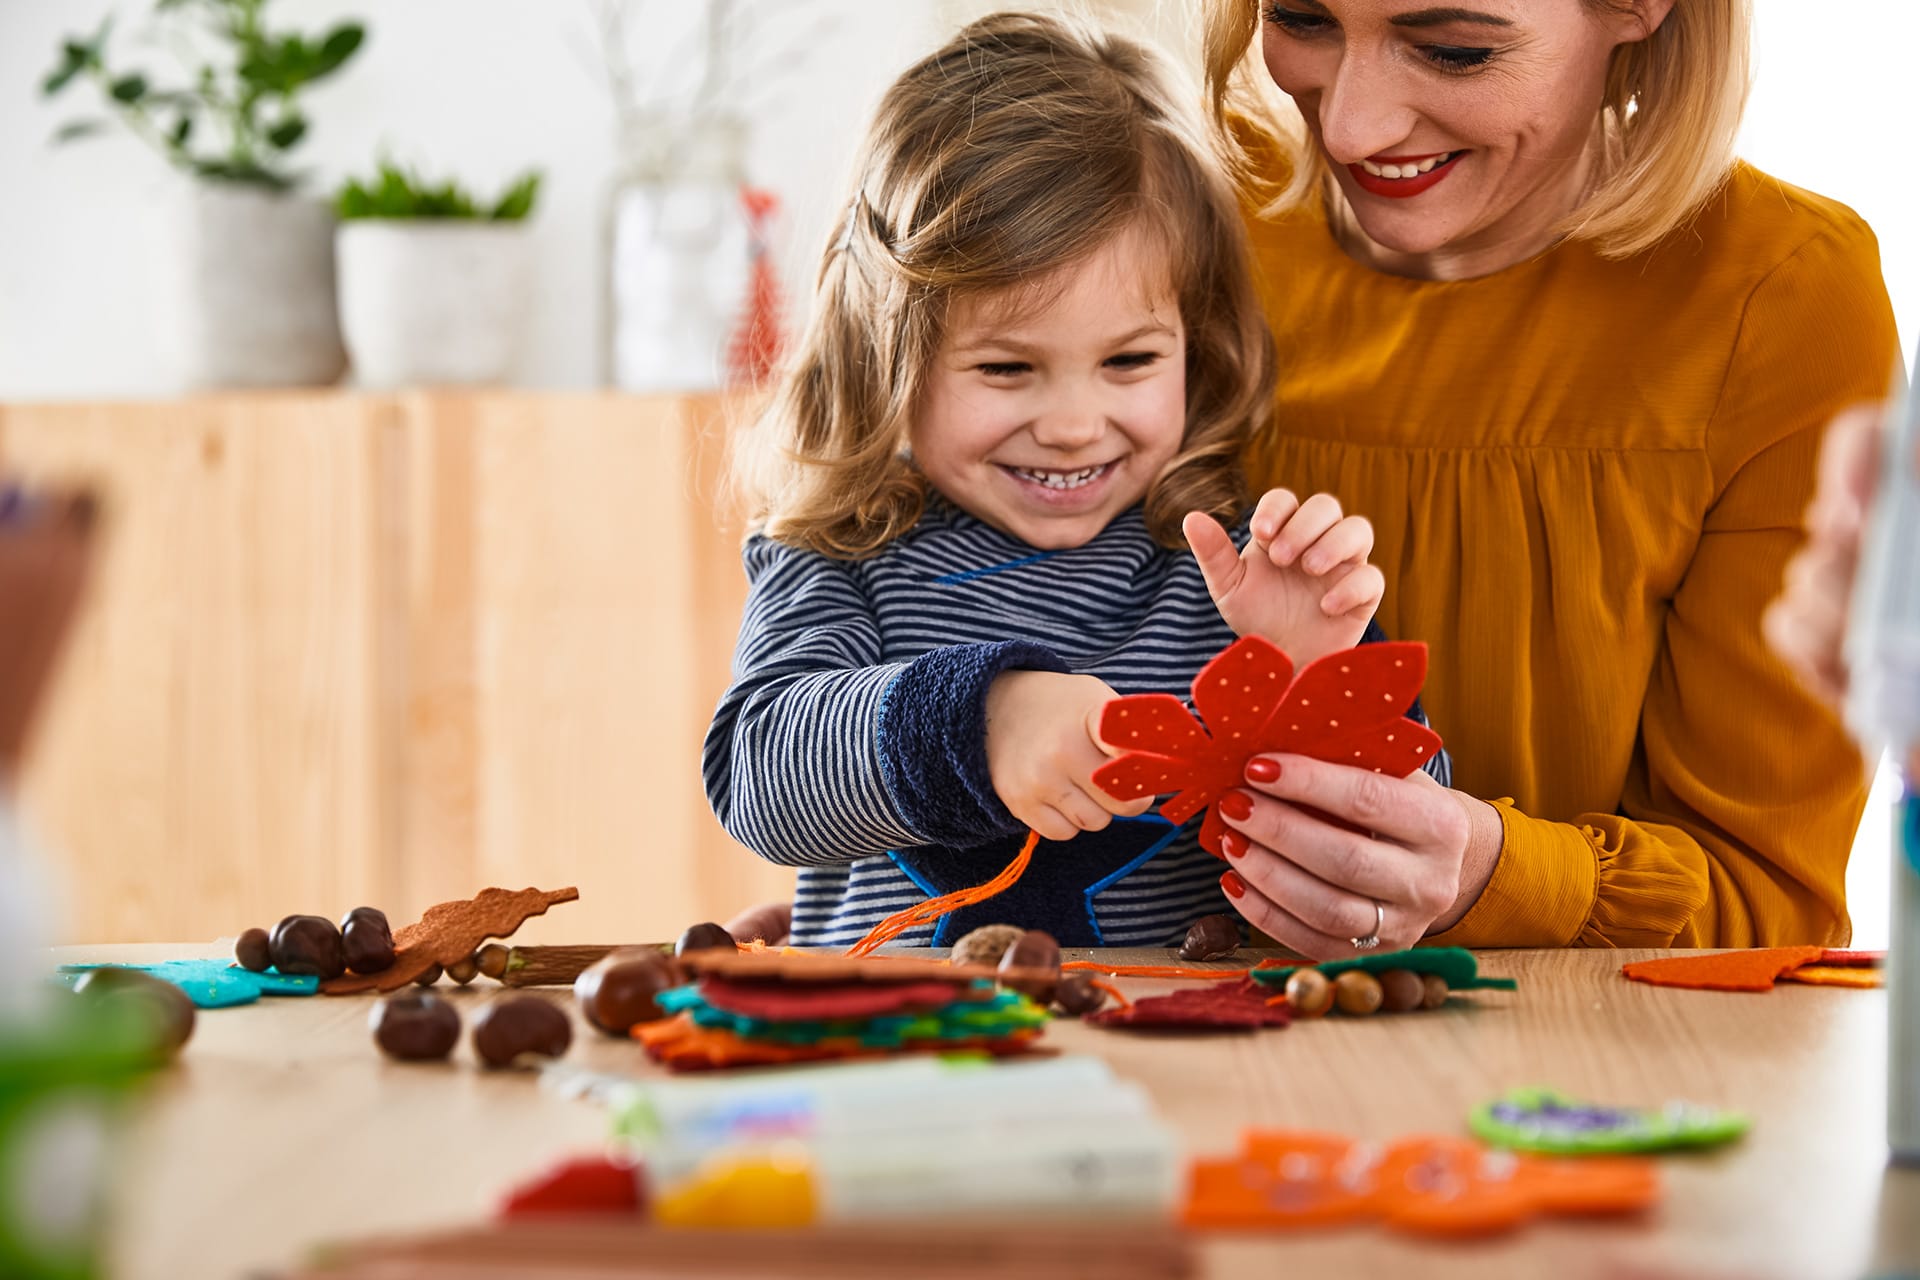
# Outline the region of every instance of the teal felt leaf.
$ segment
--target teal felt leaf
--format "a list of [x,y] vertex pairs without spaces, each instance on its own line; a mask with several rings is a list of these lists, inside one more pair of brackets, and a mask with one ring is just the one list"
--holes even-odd
[[220,1008],[253,1003],[264,995],[287,996],[310,996],[317,993],[319,978],[311,976],[288,976],[274,972],[256,973],[236,967],[224,958],[168,961],[139,965],[84,965],[62,966],[59,979],[71,987],[90,969],[116,967],[135,969],[179,986],[199,1008]]

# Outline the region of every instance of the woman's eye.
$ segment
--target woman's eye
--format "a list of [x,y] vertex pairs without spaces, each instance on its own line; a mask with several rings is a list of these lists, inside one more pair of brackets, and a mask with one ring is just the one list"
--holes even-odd
[[1468,71],[1487,64],[1495,52],[1492,48],[1481,48],[1428,45],[1421,47],[1423,54],[1434,64],[1446,71]]
[[1271,3],[1264,7],[1266,19],[1276,26],[1292,34],[1303,35],[1318,33],[1331,27],[1333,23],[1329,17],[1288,8],[1278,3]]
[[1150,352],[1131,352],[1112,356],[1105,362],[1109,367],[1122,370],[1136,370],[1148,367],[1159,359],[1158,353]]
[[1023,362],[987,362],[977,366],[978,371],[990,378],[1011,378],[1030,372],[1032,366]]

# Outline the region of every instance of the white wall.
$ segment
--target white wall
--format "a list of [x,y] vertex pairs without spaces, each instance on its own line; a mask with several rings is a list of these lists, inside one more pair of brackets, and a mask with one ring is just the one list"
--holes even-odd
[[[542,279],[522,381],[535,386],[587,387],[596,377],[601,194],[613,161],[612,116],[593,48],[590,0],[278,0],[274,23],[308,31],[352,15],[368,21],[371,38],[349,69],[311,94],[312,134],[296,155],[316,176],[311,189],[329,192],[346,173],[368,171],[380,149],[488,192],[532,164],[548,172],[535,232]],[[163,319],[150,269],[163,197],[181,179],[132,140],[116,136],[53,149],[46,141],[62,120],[93,113],[90,91],[77,86],[49,105],[36,90],[64,34],[89,32],[110,7],[132,28],[145,0],[0,0],[0,399],[135,396],[170,390],[152,335]],[[937,29],[932,0],[805,0],[770,18],[745,5],[764,43],[805,35],[816,19],[831,23],[760,124],[749,159],[754,179],[783,193],[788,207],[781,265],[796,312],[865,115],[894,70],[932,42]],[[652,0],[647,8],[685,26],[693,8],[681,0]],[[682,30],[659,32],[667,57],[684,46]],[[163,50],[146,49],[140,62],[157,70],[172,65]],[[123,57],[140,45],[117,37]]]

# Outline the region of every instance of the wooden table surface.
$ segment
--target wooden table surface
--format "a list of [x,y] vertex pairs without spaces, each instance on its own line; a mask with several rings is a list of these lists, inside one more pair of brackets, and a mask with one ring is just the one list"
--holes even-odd
[[[1357,1227],[1328,1233],[1210,1238],[1203,1250],[1207,1276],[1476,1277],[1777,1277],[1794,1280],[1920,1272],[1920,1170],[1887,1168],[1883,1136],[1886,993],[1786,985],[1764,995],[1658,989],[1621,978],[1619,964],[1657,952],[1487,952],[1483,970],[1519,979],[1518,993],[1479,992],[1432,1013],[1311,1022],[1282,1031],[1212,1036],[1132,1035],[1059,1022],[1046,1039],[1062,1051],[1096,1054],[1149,1089],[1192,1153],[1228,1152],[1245,1126],[1314,1128],[1382,1140],[1413,1132],[1461,1133],[1469,1106],[1512,1085],[1545,1084],[1593,1101],[1655,1104],[1678,1098],[1747,1110],[1755,1126],[1743,1143],[1717,1153],[1665,1160],[1666,1200],[1650,1217],[1629,1223],[1538,1223],[1497,1241],[1436,1245]],[[384,1061],[368,1039],[366,999],[314,997],[202,1013],[194,1038],[137,1126],[113,1253],[120,1280],[231,1277],[290,1262],[316,1241],[476,1222],[503,1189],[562,1153],[595,1150],[608,1128],[602,1109],[541,1090],[530,1075],[479,1071],[464,1041],[450,1064],[404,1065]],[[636,1046],[598,1036],[577,1022],[573,1063],[653,1075]],[[209,953],[205,948],[126,946],[68,950],[61,959],[125,962]],[[502,990],[483,978],[464,991],[442,983],[467,1018]],[[1095,952],[1128,963],[1166,963],[1167,952]],[[1133,994],[1169,989],[1173,984],[1127,980]]]

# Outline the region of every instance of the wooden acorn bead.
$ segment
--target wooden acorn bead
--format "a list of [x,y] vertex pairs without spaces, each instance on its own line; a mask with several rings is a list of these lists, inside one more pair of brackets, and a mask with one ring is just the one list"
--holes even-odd
[[1389,1013],[1411,1011],[1422,1007],[1425,997],[1425,986],[1420,975],[1406,969],[1392,969],[1379,974],[1378,978],[1382,991],[1381,1011]]
[[1285,992],[1290,1009],[1301,1017],[1318,1017],[1327,1013],[1333,1002],[1333,984],[1316,968],[1304,967],[1295,970],[1287,979]]
[[1353,1015],[1370,1015],[1380,1009],[1384,996],[1381,984],[1373,975],[1359,970],[1349,970],[1338,975],[1333,984],[1334,1003],[1341,1012]]
[[1449,995],[1449,988],[1444,978],[1437,974],[1422,975],[1423,987],[1423,1009],[1439,1008],[1445,1004]]

